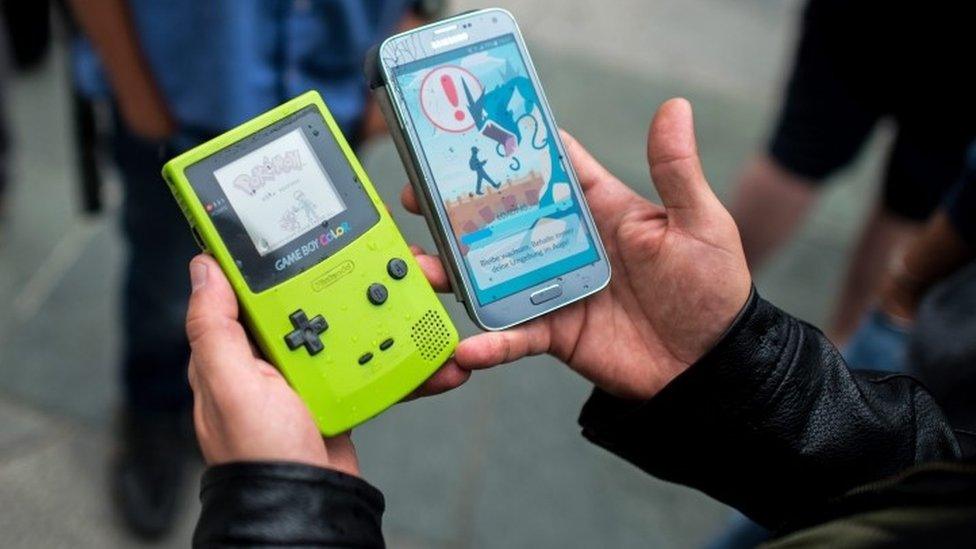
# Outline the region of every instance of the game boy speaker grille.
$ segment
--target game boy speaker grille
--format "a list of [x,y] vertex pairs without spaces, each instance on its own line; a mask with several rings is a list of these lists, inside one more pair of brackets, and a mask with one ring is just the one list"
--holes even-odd
[[412,326],[411,335],[414,343],[420,352],[422,358],[429,361],[436,360],[446,347],[450,344],[451,338],[450,332],[440,315],[433,310],[429,310]]

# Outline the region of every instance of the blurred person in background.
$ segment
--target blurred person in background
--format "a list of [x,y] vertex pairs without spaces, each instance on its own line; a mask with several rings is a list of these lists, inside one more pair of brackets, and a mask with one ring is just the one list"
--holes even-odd
[[0,238],[2,238],[4,217],[6,213],[6,195],[11,174],[10,157],[10,136],[7,122],[6,101],[6,86],[11,68],[21,71],[28,71],[40,66],[47,57],[51,41],[50,6],[47,0],[28,2],[13,0],[0,0]]
[[[943,409],[952,427],[976,431],[976,338],[976,193],[976,147],[972,147],[964,174],[951,189],[941,206],[885,273],[880,287],[878,301],[865,316],[843,353],[848,367],[857,370],[912,374],[921,381]],[[752,547],[768,539],[771,532],[740,515],[732,518],[732,527],[710,545],[715,549],[732,549]]]
[[972,101],[967,70],[976,54],[966,28],[973,16],[973,3],[940,0],[924,5],[876,0],[809,0],[803,15],[801,35],[780,113],[767,149],[749,162],[741,172],[730,210],[738,223],[749,265],[755,270],[792,236],[820,197],[825,182],[857,157],[880,121],[890,120],[897,130],[887,158],[881,193],[861,229],[827,333],[836,344],[844,346],[875,297],[893,256],[916,235],[962,171],[967,146],[976,136],[976,102]]
[[[976,257],[976,146],[970,152],[967,171],[949,193],[944,203],[902,254],[895,258],[882,280],[878,304],[867,314],[845,350],[845,357],[852,368],[885,370],[895,372],[905,371],[909,341],[916,328],[915,318],[920,305],[932,289],[961,270]],[[947,344],[955,338],[950,329],[943,338]],[[936,336],[932,330],[925,328],[924,332]],[[912,363],[918,363],[922,357],[917,357]],[[934,351],[936,346],[925,345]],[[933,310],[927,318],[935,316]]]
[[110,148],[125,189],[121,226],[128,248],[121,316],[124,347],[122,360],[123,398],[119,432],[119,452],[113,467],[113,492],[126,524],[138,535],[152,539],[168,532],[175,519],[177,500],[189,447],[188,419],[191,397],[185,373],[189,350],[183,327],[189,289],[181,266],[197,249],[159,171],[165,160],[311,88],[321,92],[340,126],[355,146],[384,129],[378,109],[370,105],[360,70],[367,48],[392,32],[419,23],[439,7],[437,2],[404,0],[195,0],[72,0],[72,12],[88,42],[76,44],[74,55],[75,83],[89,95],[108,98],[117,116]]
[[[944,204],[886,277],[877,309],[863,324],[853,339],[847,354],[855,361],[851,367],[868,368],[883,368],[886,361],[918,378],[936,398],[955,427],[976,432],[976,296],[976,145],[970,151],[966,174],[953,188]],[[887,337],[875,335],[886,328],[875,326],[879,321],[898,328],[896,335]]]
[[[577,142],[566,134],[565,145],[616,272],[606,290],[512,329],[475,335],[462,341],[451,359],[423,385],[420,394],[443,392],[464,383],[472,372],[548,352],[595,386],[578,419],[586,439],[658,478],[692,487],[739,509],[779,534],[768,547],[964,547],[976,540],[976,462],[962,445],[967,434],[951,430],[942,412],[920,384],[905,376],[850,371],[833,345],[815,328],[792,317],[761,298],[754,289],[734,221],[707,184],[698,156],[689,103],[672,99],[659,108],[649,131],[648,156],[651,178],[663,205],[652,204],[606,170]],[[213,258],[202,254],[189,264],[192,290],[186,324],[192,350],[188,375],[194,391],[196,432],[208,466],[201,487],[202,512],[193,538],[196,545],[382,547],[383,495],[360,477],[356,453],[348,434],[323,440],[307,409],[278,371],[255,354],[240,323],[235,293]],[[421,254],[419,263],[432,286],[450,293],[448,278],[438,258]],[[417,199],[408,185],[402,194],[405,208],[419,214]]]
[[938,401],[950,422],[956,428],[976,433],[976,334],[976,260],[931,290],[919,307],[908,347],[908,373],[918,378]]
[[8,75],[8,42],[7,33],[8,19],[4,14],[0,14],[0,245],[2,242],[6,213],[6,208],[8,180],[10,176],[9,155],[10,148],[6,112],[6,86]]

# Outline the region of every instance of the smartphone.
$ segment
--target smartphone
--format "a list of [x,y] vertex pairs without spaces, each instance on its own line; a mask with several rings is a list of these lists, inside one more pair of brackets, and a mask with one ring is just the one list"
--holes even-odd
[[457,298],[463,302],[471,318],[484,330],[501,330],[532,319],[598,292],[609,283],[611,271],[605,250],[562,142],[539,79],[513,15],[499,8],[469,12],[388,38],[367,56],[366,72],[450,276]]

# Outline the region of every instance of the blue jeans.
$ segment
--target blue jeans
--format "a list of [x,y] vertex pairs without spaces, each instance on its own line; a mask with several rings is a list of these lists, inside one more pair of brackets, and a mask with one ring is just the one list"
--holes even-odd
[[705,547],[709,549],[750,549],[768,540],[771,532],[737,512],[735,512],[729,520],[727,529]]
[[904,372],[906,367],[906,355],[910,332],[907,327],[897,323],[886,314],[878,310],[873,310],[867,314],[842,354],[850,369],[861,370],[871,370],[891,372]]
[[153,414],[177,413],[190,409],[192,398],[186,375],[189,353],[184,324],[190,288],[187,271],[188,262],[198,250],[182,215],[160,173],[161,166],[174,152],[168,143],[148,141],[133,135],[118,124],[112,143],[113,155],[124,186],[124,200],[121,215],[122,230],[128,253],[125,265],[121,315],[123,342],[122,378],[125,404],[132,412]]

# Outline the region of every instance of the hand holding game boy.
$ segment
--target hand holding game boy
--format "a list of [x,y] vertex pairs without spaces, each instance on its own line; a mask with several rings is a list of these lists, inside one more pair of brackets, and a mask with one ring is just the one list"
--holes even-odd
[[323,439],[308,409],[277,369],[261,358],[252,346],[239,319],[238,302],[227,279],[213,258],[201,254],[190,263],[192,290],[187,317],[187,333],[192,347],[188,375],[194,394],[194,421],[198,440],[206,462],[211,465],[237,461],[290,461],[332,468],[351,474],[358,474],[357,459],[347,433],[331,439]]
[[[239,461],[284,461],[310,464],[359,475],[357,456],[348,433],[323,438],[308,408],[278,370],[262,358],[248,338],[244,326],[240,323],[238,303],[230,284],[215,260],[208,255],[199,255],[190,264],[192,291],[187,317],[187,333],[192,347],[188,375],[194,394],[194,422],[198,440],[206,462],[211,465]],[[432,395],[459,386],[471,376],[451,359],[426,381],[412,396]]]

